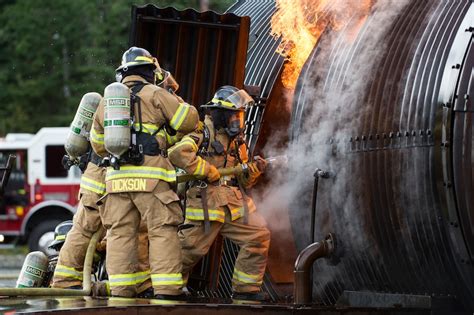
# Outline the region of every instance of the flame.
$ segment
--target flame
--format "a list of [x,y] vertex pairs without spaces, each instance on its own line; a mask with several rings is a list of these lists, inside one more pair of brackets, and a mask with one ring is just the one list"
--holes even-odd
[[299,75],[308,57],[318,41],[323,31],[330,26],[332,29],[339,30],[354,12],[359,12],[367,16],[375,0],[360,0],[356,1],[346,0],[276,0],[276,11],[271,20],[271,32],[272,36],[281,40],[277,51],[280,55],[284,56],[287,62],[284,67],[282,75],[283,86],[289,89],[294,89]]

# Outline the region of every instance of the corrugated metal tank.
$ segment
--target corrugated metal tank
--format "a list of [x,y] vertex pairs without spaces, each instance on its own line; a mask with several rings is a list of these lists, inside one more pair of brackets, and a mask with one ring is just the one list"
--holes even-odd
[[342,251],[340,262],[334,266],[323,260],[317,262],[313,271],[314,299],[332,305],[344,290],[447,296],[452,296],[469,308],[474,308],[474,233],[473,152],[474,43],[474,3],[470,0],[447,0],[425,1],[377,1],[368,16],[354,14],[336,29],[327,29],[309,58],[300,76],[293,102],[291,132],[293,162],[290,167],[292,183],[306,188],[299,191],[290,213],[294,236],[299,250],[310,244],[310,201],[312,178],[308,174],[317,167],[333,172],[331,179],[320,180],[315,225],[315,240],[323,239],[328,232],[335,233]]

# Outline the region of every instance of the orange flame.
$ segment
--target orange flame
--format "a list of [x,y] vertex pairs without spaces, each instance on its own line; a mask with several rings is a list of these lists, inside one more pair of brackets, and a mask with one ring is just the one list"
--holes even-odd
[[354,10],[367,14],[370,10],[373,4],[374,0],[360,0],[356,1],[338,0],[276,0],[276,11],[271,20],[272,36],[281,39],[277,52],[286,58],[287,62],[284,67],[282,75],[282,81],[284,86],[290,89],[294,89],[299,75],[305,62],[318,41],[325,28],[329,26],[334,29],[340,29],[349,16],[354,14]]

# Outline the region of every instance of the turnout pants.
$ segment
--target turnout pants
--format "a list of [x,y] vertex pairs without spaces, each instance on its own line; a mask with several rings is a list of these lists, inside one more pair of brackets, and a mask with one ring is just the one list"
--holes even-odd
[[138,239],[137,234],[141,216],[147,222],[149,246],[149,258],[151,273],[151,279],[155,294],[178,295],[182,293],[183,280],[181,272],[182,266],[180,245],[177,233],[177,226],[183,221],[181,209],[178,202],[179,198],[169,187],[167,183],[160,182],[152,192],[134,192],[110,193],[107,197],[103,216],[104,226],[108,229],[107,240],[107,255],[106,260],[112,296],[132,297],[137,294],[137,286],[143,281],[146,276],[140,269],[137,248]]
[[[99,213],[99,209],[95,202],[101,197],[101,195],[89,194],[82,194],[79,203],[78,209],[73,219],[73,227],[68,233],[64,244],[60,251],[57,265],[53,277],[52,287],[59,288],[65,288],[82,285],[84,261],[87,249],[92,235],[99,229],[101,222]],[[137,292],[140,293],[151,287],[151,281],[149,272],[147,227],[146,222],[142,221],[139,228],[138,243],[137,247],[138,255],[138,270],[148,275],[143,278],[143,282],[138,283]],[[100,291],[102,296],[104,292]]]
[[53,277],[52,287],[59,288],[65,288],[73,286],[78,286],[82,285],[84,260],[88,245],[93,234],[99,229],[101,222],[98,207],[95,202],[102,196],[94,193],[81,194],[77,211],[73,218],[73,227],[67,234],[65,241],[60,251],[56,268]]
[[191,271],[193,266],[207,253],[210,247],[219,233],[223,236],[228,238],[240,246],[240,250],[234,268],[232,284],[234,292],[259,292],[262,284],[266,266],[270,241],[270,233],[266,226],[265,220],[256,211],[249,214],[248,224],[244,224],[244,218],[240,218],[232,222],[228,209],[227,209],[224,223],[216,221],[212,221],[210,231],[207,235],[204,231],[204,226],[203,221],[186,220],[186,222],[195,226],[184,229],[179,232],[179,236],[182,247],[183,263],[183,277],[187,280]]

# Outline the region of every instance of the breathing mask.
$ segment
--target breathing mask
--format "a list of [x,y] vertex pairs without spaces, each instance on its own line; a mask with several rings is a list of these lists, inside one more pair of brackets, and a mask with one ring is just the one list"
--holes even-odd
[[243,132],[244,128],[244,112],[242,111],[229,111],[230,115],[227,118],[227,126],[224,130],[229,136],[229,137],[233,138]]

